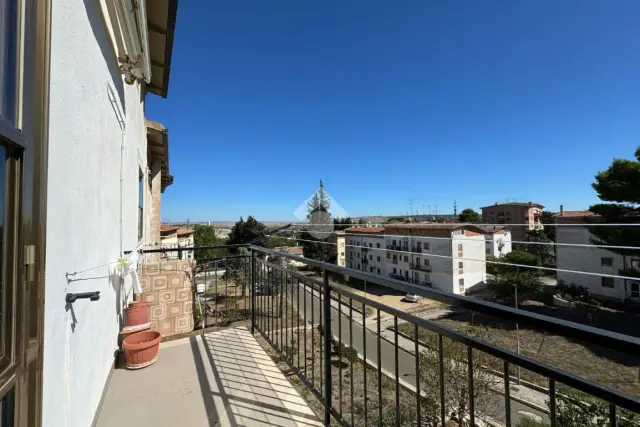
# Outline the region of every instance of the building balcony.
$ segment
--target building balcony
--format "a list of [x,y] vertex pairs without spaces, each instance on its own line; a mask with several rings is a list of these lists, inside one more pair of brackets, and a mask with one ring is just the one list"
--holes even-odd
[[[447,405],[446,394],[430,389],[440,372],[453,370],[465,388],[471,376],[479,387],[489,387],[493,393],[481,398],[465,392],[470,407],[482,402],[497,408],[495,417],[482,412],[464,415],[473,425],[504,425],[497,417],[507,417],[511,425],[518,426],[530,412],[550,426],[568,405],[582,405],[565,399],[566,386],[581,393],[582,398],[595,397],[605,402],[602,425],[627,414],[623,410],[640,412],[640,401],[628,394],[626,377],[622,388],[601,384],[576,372],[562,359],[568,354],[548,349],[558,340],[585,359],[585,372],[593,372],[591,360],[607,358],[608,369],[617,368],[613,357],[619,357],[621,367],[628,358],[640,354],[640,343],[637,339],[527,311],[430,289],[431,283],[391,273],[388,278],[246,244],[247,248],[234,267],[246,272],[235,284],[223,279],[216,282],[215,301],[196,299],[193,307],[203,307],[199,320],[217,330],[196,331],[196,335],[161,344],[156,363],[139,371],[114,370],[97,421],[97,427],[149,425],[228,426],[279,426],[364,425],[365,415],[370,426],[383,424],[409,426],[453,423],[450,413],[438,410]],[[426,320],[403,309],[383,303],[378,294],[362,295],[333,282],[348,277],[372,283],[398,300],[407,291],[426,299],[444,303],[460,313],[473,312],[478,323],[484,315],[505,322],[517,322],[529,341],[535,335],[535,344],[519,355],[513,347],[502,347],[495,341],[476,338],[433,319]],[[316,276],[304,275],[286,263],[278,264],[268,261],[271,254],[302,262],[323,272]],[[378,322],[365,317],[370,310],[379,311],[387,326],[397,325],[402,337],[388,329],[378,335]],[[460,346],[462,357],[443,351],[452,341]],[[246,295],[249,309],[238,309],[237,302]],[[440,339],[440,347],[423,345],[430,338]],[[519,381],[515,376],[518,366],[529,376]],[[425,367],[421,360],[426,351],[432,364]],[[434,401],[418,398],[427,391]],[[226,286],[235,286],[235,293],[227,292]],[[534,354],[544,344],[540,359]],[[629,370],[634,382],[638,371]],[[376,379],[385,377],[378,388]],[[607,351],[596,352],[598,345]],[[535,385],[526,381],[535,377]],[[384,410],[377,410],[380,401]]]
[[402,251],[402,247],[399,245],[386,245],[386,249],[389,250]]
[[422,247],[419,248],[415,246],[411,247],[411,252],[416,253],[422,253]]
[[419,264],[415,263],[411,263],[410,266],[411,269],[427,272],[431,272],[433,270],[432,269],[431,265]]

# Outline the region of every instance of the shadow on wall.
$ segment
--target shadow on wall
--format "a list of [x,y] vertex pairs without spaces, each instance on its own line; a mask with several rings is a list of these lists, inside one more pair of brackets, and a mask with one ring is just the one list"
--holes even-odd
[[118,266],[112,266],[109,276],[110,285],[114,289],[115,297],[114,299],[115,303],[115,311],[119,327],[119,331],[124,327],[123,308],[126,308],[128,293],[123,291],[125,280],[120,275]]
[[[118,55],[111,42],[106,21],[99,0],[83,0],[86,14],[91,26],[94,37],[100,48],[105,64],[109,70],[111,77],[111,82],[116,89],[122,110],[126,117],[126,112],[124,90],[124,84],[117,59]],[[112,6],[110,7],[109,14],[115,16]],[[111,19],[112,26],[118,25],[115,19]]]

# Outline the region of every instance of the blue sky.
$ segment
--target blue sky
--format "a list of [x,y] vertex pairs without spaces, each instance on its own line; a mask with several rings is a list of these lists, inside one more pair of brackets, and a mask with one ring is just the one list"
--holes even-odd
[[590,185],[596,172],[607,167],[613,157],[630,157],[640,142],[640,2],[635,0],[499,1],[386,1],[192,0],[179,3],[168,99],[148,96],[147,117],[164,123],[170,130],[170,169],[176,180],[163,194],[163,220],[231,220],[251,214],[263,220],[294,220],[292,212],[315,190],[321,177],[332,197],[351,215],[407,213],[411,199],[415,211],[438,205],[438,212],[451,212],[454,198],[461,208],[475,208],[507,199],[540,202],[552,210],[585,208],[598,200]]

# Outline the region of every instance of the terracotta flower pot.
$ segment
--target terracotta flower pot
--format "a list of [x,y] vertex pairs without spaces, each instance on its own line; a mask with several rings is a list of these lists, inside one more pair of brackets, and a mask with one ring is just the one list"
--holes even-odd
[[131,304],[126,308],[124,309],[125,315],[125,326],[133,326],[145,324],[149,322],[149,303],[145,302],[136,302]]
[[146,367],[152,364],[156,361],[159,346],[162,336],[159,332],[153,331],[142,331],[131,335],[124,339],[122,345],[125,355],[127,368],[132,369],[138,369]]

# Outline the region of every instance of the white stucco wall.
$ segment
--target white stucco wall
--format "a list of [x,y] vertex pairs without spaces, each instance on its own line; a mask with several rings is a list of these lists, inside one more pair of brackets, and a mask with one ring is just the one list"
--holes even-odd
[[[607,250],[598,248],[592,246],[588,247],[557,245],[556,250],[556,263],[558,269],[581,271],[587,271],[606,274],[618,275],[620,270],[624,268],[623,257]],[[614,279],[614,288],[607,288],[602,286],[602,280],[600,276],[557,271],[557,280],[562,280],[569,284],[573,283],[587,287],[592,294],[612,298],[621,299],[625,298],[625,284],[623,279]],[[556,243],[567,243],[587,245],[592,245],[591,235],[586,227],[576,226],[568,226],[564,227],[557,227],[556,238]],[[613,263],[611,267],[601,265],[601,257],[609,257],[613,259]]]
[[[454,272],[453,283],[453,293],[460,294],[465,292],[477,286],[484,286],[486,279],[486,266],[484,261],[486,260],[485,241],[484,235],[467,235],[461,234],[454,237],[452,250],[453,254],[452,267]],[[464,279],[464,291],[460,293],[459,283],[459,279]],[[458,244],[462,244],[463,250],[462,256],[458,258]],[[462,263],[463,269],[463,274],[459,274],[459,263]]]
[[[124,157],[123,210],[123,250],[135,249],[137,244],[138,168],[146,169],[146,143],[143,104],[139,86],[124,85],[119,72],[115,52],[108,35],[99,2],[60,0],[52,3],[51,74],[47,230],[44,353],[43,426],[87,426],[91,424],[112,364],[121,322],[121,310],[130,294],[130,280],[122,286],[115,274],[116,265],[103,265],[115,262],[120,255],[120,173],[122,130],[115,110],[119,110],[126,124]],[[65,309],[64,299],[66,292],[101,291],[100,301],[77,300],[72,310]],[[65,273],[90,269],[71,277],[72,281],[67,282]],[[115,96],[115,109],[109,99],[109,87]]]
[[[485,235],[485,240],[486,256],[492,256],[498,258],[504,256],[512,251],[512,245],[511,232],[506,230],[503,232],[490,233]],[[500,250],[500,241],[503,245],[502,250]]]

